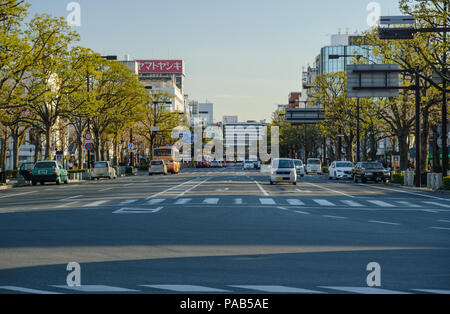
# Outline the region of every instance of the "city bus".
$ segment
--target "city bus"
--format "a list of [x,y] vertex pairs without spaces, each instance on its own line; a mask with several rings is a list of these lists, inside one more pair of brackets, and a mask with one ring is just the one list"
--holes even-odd
[[160,148],[155,148],[153,151],[153,160],[164,160],[166,165],[167,165],[167,171],[171,173],[178,174],[180,171],[180,163],[176,161],[176,156],[180,155],[178,149],[170,147],[158,147]]

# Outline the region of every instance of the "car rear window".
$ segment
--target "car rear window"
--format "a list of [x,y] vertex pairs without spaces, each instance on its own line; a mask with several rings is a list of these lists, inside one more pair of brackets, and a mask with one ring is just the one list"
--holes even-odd
[[316,159],[310,159],[309,161],[308,159],[308,164],[315,165],[320,165],[320,160]]
[[97,162],[94,164],[94,168],[105,168],[107,167],[107,163],[105,162]]
[[54,162],[39,162],[35,164],[34,168],[37,169],[52,168],[56,168],[56,163]]
[[383,169],[383,165],[382,167],[381,163],[363,163],[362,166],[363,168],[370,169]]
[[303,164],[301,160],[294,160],[295,165],[298,166],[302,166]]
[[163,161],[151,161],[151,165],[162,165],[163,163]]
[[336,167],[340,168],[343,167],[354,167],[354,164],[352,163],[336,163]]

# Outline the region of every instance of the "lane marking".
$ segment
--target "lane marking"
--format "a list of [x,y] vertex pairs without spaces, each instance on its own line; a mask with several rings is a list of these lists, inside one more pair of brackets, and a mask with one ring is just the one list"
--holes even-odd
[[104,188],[106,189],[98,190],[98,192],[103,192],[114,189],[112,188]]
[[308,193],[312,193],[312,191],[308,190],[304,190],[296,189],[296,191],[301,192]]
[[182,205],[186,204],[192,200],[193,199],[188,198],[184,198],[182,199],[178,199],[175,203],[175,205]]
[[348,292],[350,292],[362,294],[409,294],[411,293],[396,291],[390,290],[377,288],[365,287],[337,287],[323,286],[320,288],[323,288],[341,291]]
[[440,227],[431,227],[431,229],[440,230],[450,230],[450,228]]
[[58,208],[62,208],[71,206],[76,204],[80,202],[79,201],[75,201],[73,202],[72,202],[64,204],[63,204],[55,207]]
[[293,211],[300,214],[302,214],[309,215],[310,213],[302,211]]
[[351,207],[363,207],[365,206],[357,202],[350,200],[342,200],[341,202]]
[[33,192],[29,192],[19,193],[13,194],[2,196],[0,196],[0,199],[3,198],[13,197],[16,196],[30,194],[39,192],[37,191],[31,191]]
[[214,205],[215,205],[219,202],[219,198],[208,198],[203,200],[203,204]]
[[325,187],[311,183],[307,182],[305,182],[305,183],[319,188],[333,192],[339,194],[352,198],[355,198],[355,196],[339,191],[335,190]]
[[226,290],[207,287],[194,285],[142,285],[140,286],[151,288],[174,291],[179,292],[230,292]]
[[256,181],[254,181],[257,186],[261,191],[264,195],[265,196],[269,196],[269,193],[266,192],[260,184]]
[[86,285],[70,287],[66,285],[53,285],[53,287],[54,287],[71,290],[75,291],[86,292],[136,292],[140,290],[138,290],[130,289],[118,287],[109,286],[101,285]]
[[212,178],[208,178],[195,185],[190,188],[177,196],[175,197],[178,198],[184,196],[185,194],[196,188],[201,185],[207,181],[211,179]]
[[35,294],[59,294],[61,293],[47,291],[32,289],[14,286],[0,286],[0,289],[15,291],[20,292]]
[[393,225],[401,225],[398,223],[393,223],[391,222],[379,221],[372,220],[368,222],[373,223],[382,224]]
[[99,200],[101,201],[96,201],[85,205],[82,207],[97,207],[105,203],[109,202],[109,200]]
[[160,192],[153,195],[147,198],[148,199],[150,199],[158,196],[165,193],[182,186],[191,182],[193,182],[197,181],[197,177],[196,179],[194,179],[187,181],[175,186],[172,186],[172,187]]
[[323,292],[305,289],[284,286],[270,285],[230,285],[230,287],[242,289],[244,289],[260,291],[272,293],[289,293],[298,294],[305,293],[309,294],[311,293],[322,294]]
[[162,210],[165,207],[159,207],[154,209],[148,208],[131,208],[126,207],[122,208],[113,212],[113,214],[147,214],[156,213]]
[[135,183],[129,183],[127,184],[123,185],[125,186],[130,186],[134,184]]
[[234,199],[234,204],[239,205],[243,204],[243,202],[242,198],[236,198],[238,199]]
[[[439,200],[450,201],[450,199],[447,199],[429,195],[418,193],[406,191],[398,190],[390,188],[386,188],[373,186],[369,186],[372,188],[376,189],[387,190],[393,192],[397,192],[409,194],[413,195],[426,197],[435,199]],[[368,185],[361,184],[357,184],[365,187],[369,187]]]
[[324,199],[314,199],[313,201],[322,206],[336,206],[336,205]]
[[403,201],[397,201],[397,203],[401,204],[407,207],[413,208],[417,208],[421,207],[420,205],[409,203],[411,202]]
[[146,204],[150,205],[154,205],[159,204],[165,201],[167,199],[153,199],[149,200]]
[[134,203],[138,201],[137,199],[127,199],[129,200],[125,200],[120,203],[121,204],[126,205],[124,204],[129,204]]
[[387,207],[392,208],[390,207],[395,207],[395,205],[390,204],[383,201],[373,200],[369,200],[366,202],[368,202],[381,207]]
[[290,210],[284,207],[279,206],[278,209],[285,210],[285,211],[289,211]]
[[270,199],[264,198],[260,198],[259,200],[262,205],[276,205],[275,201],[273,199],[269,198]]
[[290,205],[295,206],[303,206],[306,204],[300,200],[296,199],[288,199],[287,201]]
[[85,195],[75,195],[77,196],[68,197],[60,200],[60,201],[64,201],[73,199],[82,197]]
[[439,222],[450,223],[450,221],[448,220],[438,220]]
[[425,204],[433,205],[442,207],[446,208],[450,208],[450,205],[441,204],[436,202],[422,202]]
[[335,216],[327,215],[323,215],[323,217],[328,218],[343,219],[347,219],[347,217]]

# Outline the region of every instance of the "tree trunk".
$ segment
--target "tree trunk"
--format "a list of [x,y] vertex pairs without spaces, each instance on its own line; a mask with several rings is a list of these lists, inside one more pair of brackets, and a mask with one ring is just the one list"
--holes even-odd
[[13,169],[16,170],[18,169],[19,156],[19,137],[18,130],[13,130],[11,136],[12,134],[13,144]]
[[46,142],[45,151],[45,157],[46,159],[51,157],[50,154],[52,152],[50,152],[52,144],[51,141],[51,128],[47,128],[45,131]]
[[409,163],[408,156],[409,152],[408,137],[406,134],[400,134],[398,137],[400,156],[400,170],[403,171],[408,169],[408,161]]
[[421,138],[421,165],[423,170],[425,171],[429,171],[428,167],[429,163],[429,139],[430,135],[429,128],[429,110],[424,110],[423,115],[423,128]]

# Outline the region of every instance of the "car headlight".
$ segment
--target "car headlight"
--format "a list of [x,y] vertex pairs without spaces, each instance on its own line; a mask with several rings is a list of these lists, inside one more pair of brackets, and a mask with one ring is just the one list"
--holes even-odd
[[372,172],[368,172],[368,173],[365,174],[368,175],[370,176],[374,174]]

